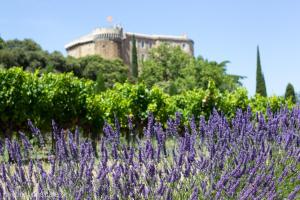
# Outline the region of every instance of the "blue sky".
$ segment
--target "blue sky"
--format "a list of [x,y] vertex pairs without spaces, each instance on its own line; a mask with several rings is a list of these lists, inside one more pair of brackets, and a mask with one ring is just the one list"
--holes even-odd
[[296,92],[300,92],[300,1],[292,0],[218,0],[153,0],[149,1],[141,0],[108,0],[104,1],[100,0],[59,0],[6,0],[1,2],[0,23],[0,36],[5,39],[15,39],[31,38],[38,42],[43,48],[49,51],[59,50],[65,54],[64,45],[74,39],[89,32],[96,27],[110,25],[106,20],[107,16],[113,16],[113,23],[121,23],[125,31],[155,34],[169,34],[180,35],[185,33],[195,41],[195,56],[200,55],[208,59],[220,62],[226,60],[231,61],[227,68],[229,73],[241,75],[248,77],[242,82],[249,91],[249,95],[253,95],[255,91],[256,57],[256,45],[260,46],[262,68],[266,81],[268,94],[283,95],[288,81],[294,85]]

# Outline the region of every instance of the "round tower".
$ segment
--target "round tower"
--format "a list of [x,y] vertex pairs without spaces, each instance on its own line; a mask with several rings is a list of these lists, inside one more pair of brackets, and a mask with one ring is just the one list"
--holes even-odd
[[95,48],[95,54],[101,56],[106,59],[111,59],[122,58],[122,47],[123,29],[120,27],[113,27],[109,28],[98,28],[93,31]]

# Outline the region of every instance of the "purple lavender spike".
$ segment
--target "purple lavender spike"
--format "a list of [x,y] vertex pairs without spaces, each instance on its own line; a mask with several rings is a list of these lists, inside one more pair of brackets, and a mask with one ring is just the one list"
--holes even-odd
[[193,192],[190,198],[188,199],[191,200],[198,200],[199,191],[198,187],[195,187],[193,190]]
[[293,191],[294,192],[291,192],[288,196],[288,200],[292,200],[296,199],[298,193],[298,197],[299,195],[300,189],[300,185],[297,185]]
[[112,157],[116,160],[118,159],[118,151],[117,144],[115,143],[113,143],[111,153]]
[[43,137],[39,129],[33,125],[32,121],[30,120],[28,120],[28,125],[31,130],[33,135],[37,137],[39,139],[39,143],[42,147],[43,146],[45,145]]
[[198,132],[196,124],[194,115],[192,115],[192,116],[189,120],[190,125],[191,129],[193,135],[197,135]]
[[156,192],[159,196],[164,196],[165,190],[165,188],[164,183],[162,179],[160,179],[160,183],[159,187]]
[[155,170],[155,165],[153,163],[149,163],[147,167],[148,171],[148,175],[152,178],[155,176],[156,168]]
[[2,175],[1,173],[1,179],[5,182],[9,181],[8,180],[7,177],[7,173],[6,168],[4,163],[1,163],[1,171]]
[[23,132],[19,132],[22,143],[23,143],[25,152],[27,153],[34,148],[32,146],[31,144]]
[[154,118],[153,114],[151,111],[148,115],[148,121],[147,128],[145,133],[147,138],[150,138],[153,134]]
[[240,179],[238,179],[235,183],[231,185],[228,192],[230,196],[233,196],[236,192],[236,190],[240,183]]
[[173,200],[172,194],[172,190],[170,187],[167,192],[167,195],[166,200]]

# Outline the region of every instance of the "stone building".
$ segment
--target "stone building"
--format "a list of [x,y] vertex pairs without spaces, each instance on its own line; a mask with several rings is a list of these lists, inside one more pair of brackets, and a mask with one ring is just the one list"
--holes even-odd
[[150,48],[156,47],[162,43],[167,43],[174,46],[180,46],[182,50],[191,55],[195,54],[194,53],[193,40],[189,39],[186,35],[181,36],[159,35],[150,35],[137,33],[123,32],[123,28],[118,26],[113,27],[103,28],[97,28],[90,33],[75,40],[64,46],[68,54],[69,55],[78,58],[89,55],[99,55],[107,59],[114,59],[119,58],[123,60],[125,64],[130,65],[131,61],[132,36],[135,34],[138,57],[139,60],[147,59],[149,52]]

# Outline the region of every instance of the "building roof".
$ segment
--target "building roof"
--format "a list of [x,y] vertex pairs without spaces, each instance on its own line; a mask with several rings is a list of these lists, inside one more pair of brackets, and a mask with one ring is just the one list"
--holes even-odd
[[165,40],[173,40],[188,41],[192,41],[193,43],[193,40],[189,39],[187,36],[187,35],[176,36],[172,35],[164,35],[148,34],[135,33],[129,32],[124,33],[128,35],[132,36],[130,35],[136,35],[134,36],[139,37],[146,38],[160,40],[158,39]]
[[81,37],[70,42],[64,46],[66,50],[67,49],[68,49],[72,47],[73,46],[85,43],[90,42],[94,40],[95,34],[94,36],[91,32],[90,34],[85,35]]
[[[98,35],[108,33],[114,33],[112,34],[122,33],[122,28],[118,27],[110,27],[106,28],[97,28],[95,29],[90,33],[72,41],[69,43],[65,45],[65,49],[68,49],[76,45],[92,42]],[[136,37],[147,38],[157,40],[168,40],[187,41],[192,42],[194,41],[190,39],[186,36],[188,35],[177,36],[169,35],[153,35],[137,33],[127,32],[123,35],[130,35],[128,36],[135,35]]]

